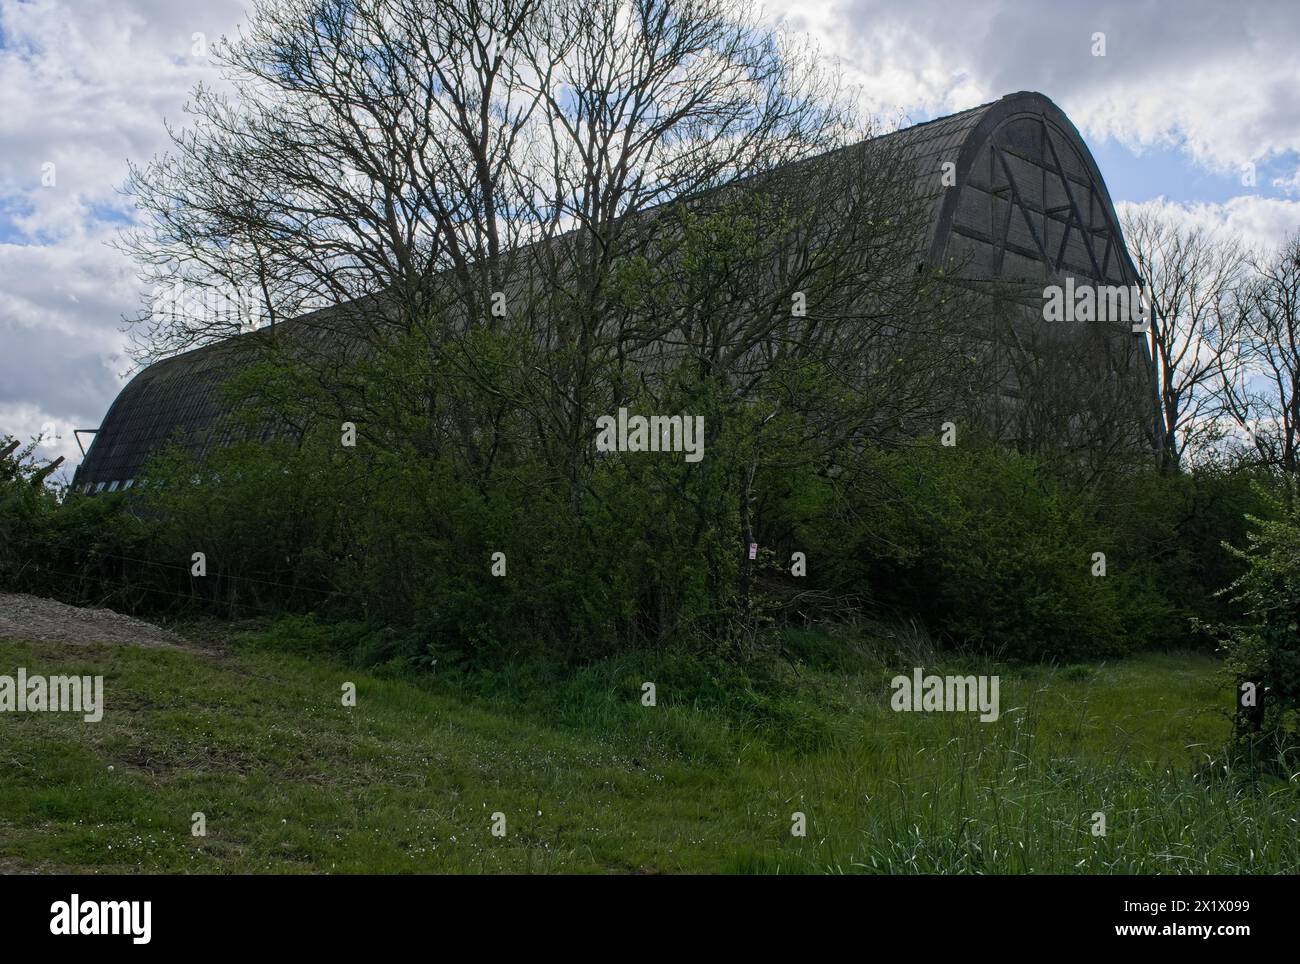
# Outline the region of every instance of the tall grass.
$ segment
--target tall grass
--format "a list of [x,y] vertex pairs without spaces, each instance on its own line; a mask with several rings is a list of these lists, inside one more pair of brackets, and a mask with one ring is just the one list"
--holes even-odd
[[[751,670],[669,653],[622,657],[567,674],[520,665],[492,676],[362,671],[332,656],[279,652],[282,637],[249,637],[238,650],[211,655],[0,641],[0,671],[104,673],[107,713],[99,725],[56,714],[0,716],[0,867],[91,871],[609,872],[1058,873],[1293,873],[1300,869],[1300,800],[1293,782],[1248,783],[1225,769],[1218,752],[1228,737],[1231,693],[1213,660],[1190,654],[1151,655],[1111,664],[1009,669],[949,655],[939,664],[922,633],[867,626],[857,633],[789,633]],[[891,712],[888,679],[922,661],[927,672],[1001,672],[1001,714],[996,724],[953,713]],[[190,836],[191,814],[206,813],[208,837]],[[357,707],[341,706],[340,686],[357,684]],[[489,833],[494,811],[508,817],[504,839]],[[657,706],[642,706],[641,685],[656,682]],[[807,836],[791,835],[793,813],[806,814]],[[1092,833],[1097,812],[1105,815],[1106,835]]]

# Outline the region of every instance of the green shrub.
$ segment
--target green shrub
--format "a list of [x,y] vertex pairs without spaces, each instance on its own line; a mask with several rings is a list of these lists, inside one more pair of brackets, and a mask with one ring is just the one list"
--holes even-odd
[[154,573],[140,563],[148,560],[152,525],[128,511],[126,494],[113,494],[90,498],[76,496],[42,479],[42,466],[33,458],[34,445],[28,445],[7,459],[0,459],[0,590],[58,598],[71,603],[92,603],[131,612],[156,610],[165,606],[169,598]]
[[[1161,598],[1148,563],[1101,524],[1088,497],[1064,485],[1038,461],[988,445],[966,443],[959,447],[921,446],[867,455],[838,506],[806,531],[831,587],[840,592],[859,586],[879,610],[921,617],[932,630],[952,643],[981,652],[1021,660],[1072,660],[1120,655],[1150,642],[1154,627],[1171,617],[1171,608]],[[1105,554],[1105,576],[1094,576],[1094,553]],[[836,525],[845,519],[855,520],[851,529]]]
[[1231,621],[1240,615],[1239,608],[1223,590],[1244,573],[1244,562],[1228,548],[1245,542],[1249,515],[1268,514],[1267,494],[1275,483],[1266,474],[1249,468],[1224,468],[1209,463],[1177,474],[1163,474],[1151,469],[1107,482],[1095,496],[1099,521],[1149,577],[1151,589],[1159,594],[1172,616],[1146,620],[1150,645],[1212,648],[1218,643],[1209,633],[1189,633],[1189,625]]
[[1244,618],[1225,633],[1223,642],[1227,668],[1238,688],[1240,702],[1242,684],[1253,684],[1253,705],[1240,705],[1234,730],[1234,751],[1254,770],[1269,770],[1291,778],[1300,770],[1300,503],[1293,488],[1287,499],[1270,497],[1274,512],[1270,518],[1253,517],[1245,546],[1232,551],[1245,563],[1245,572],[1233,583],[1229,593],[1244,612]]

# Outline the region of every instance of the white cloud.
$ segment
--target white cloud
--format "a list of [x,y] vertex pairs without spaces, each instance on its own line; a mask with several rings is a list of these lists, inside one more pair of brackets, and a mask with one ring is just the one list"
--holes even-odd
[[1226,239],[1236,239],[1257,250],[1269,250],[1277,247],[1288,237],[1300,230],[1300,201],[1243,195],[1222,203],[1180,203],[1161,198],[1140,203],[1122,202],[1115,206],[1122,219],[1131,211],[1142,210],[1155,211],[1177,223],[1193,228],[1199,227]]
[[[52,423],[65,437],[46,441],[37,453],[46,458],[64,455],[72,467],[81,458],[70,429],[97,426],[121,385],[127,361],[121,318],[139,308],[140,292],[132,264],[106,244],[134,212],[118,191],[127,174],[126,159],[145,160],[166,147],[164,120],[181,121],[184,102],[197,81],[217,81],[212,66],[191,53],[193,33],[204,32],[210,41],[231,30],[241,15],[241,5],[233,0],[186,4],[163,0],[0,0],[0,217],[0,430],[27,440]],[[53,163],[53,184],[41,183]]]
[[1300,167],[1289,177],[1281,177],[1273,179],[1272,185],[1288,195],[1300,195]]
[[[74,429],[86,427],[47,411],[34,404],[26,403],[14,405],[0,402],[0,437],[10,435],[26,443],[40,436],[42,440],[35,453],[38,458],[51,461],[62,456],[66,462],[56,470],[53,477],[71,481],[72,470],[82,457],[74,436]],[[90,436],[82,436],[82,445],[89,445]]]
[[[154,0],[36,0],[29,2],[0,1],[0,136],[6,148],[0,163],[0,190],[20,208],[17,227],[35,238],[75,233],[87,222],[91,204],[126,213],[129,208],[115,190],[125,177],[125,159],[145,159],[165,144],[164,117],[179,121],[184,102],[196,81],[216,79],[209,63],[190,54],[192,33],[203,30],[215,37],[235,24],[240,7],[230,0],[191,6]],[[58,183],[53,187],[41,186],[42,167],[53,161]]]
[[0,420],[0,431],[28,441],[46,422],[55,422],[64,432],[65,440],[44,442],[38,453],[45,458],[63,454],[73,466],[81,457],[70,435],[70,428],[96,427],[121,386],[128,366],[120,318],[139,302],[132,266],[102,243],[109,231],[102,227],[100,234],[81,233],[42,245],[0,244]]
[[[1088,137],[1114,138],[1134,150],[1180,144],[1198,163],[1219,171],[1234,171],[1244,162],[1300,150],[1300,112],[1297,108],[1295,38],[1300,35],[1300,5],[1288,0],[1263,0],[1249,4],[1228,4],[1215,0],[1184,0],[1178,4],[1105,0],[1084,5],[1024,0],[988,0],[965,4],[944,0],[772,0],[772,12],[812,32],[866,90],[866,104],[929,114],[948,113],[1019,90],[1037,90],[1054,99]],[[1092,56],[1092,36],[1100,31],[1106,38],[1106,56]]]

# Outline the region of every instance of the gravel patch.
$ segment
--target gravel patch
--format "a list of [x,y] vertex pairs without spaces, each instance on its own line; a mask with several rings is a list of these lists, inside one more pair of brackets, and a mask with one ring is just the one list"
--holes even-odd
[[99,643],[141,646],[147,648],[193,649],[188,641],[153,624],[101,608],[80,608],[52,600],[24,594],[0,594],[0,637],[39,641],[57,641],[76,645]]

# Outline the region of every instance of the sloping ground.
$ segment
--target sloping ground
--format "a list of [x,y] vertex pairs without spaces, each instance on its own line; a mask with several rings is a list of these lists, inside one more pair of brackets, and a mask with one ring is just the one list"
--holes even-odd
[[[56,713],[0,714],[0,868],[7,871],[142,872],[807,872],[1296,873],[1300,868],[1300,797],[1283,783],[1265,794],[1217,779],[1197,765],[1224,743],[1231,695],[1220,683],[1217,664],[1198,655],[1152,656],[1104,666],[1003,672],[1000,722],[983,725],[966,714],[891,713],[886,675],[799,673],[804,691],[792,685],[775,730],[804,725],[806,714],[825,713],[830,730],[806,749],[779,746],[752,725],[701,708],[670,679],[660,676],[657,707],[639,702],[644,670],[630,658],[556,687],[516,680],[487,701],[441,681],[369,674],[329,660],[270,652],[254,637],[223,656],[163,647],[0,641],[0,673],[96,673],[105,676],[103,721]],[[807,836],[791,834],[794,813],[807,817]],[[1107,814],[1106,836],[1091,833],[1097,811]],[[340,699],[348,683],[356,684],[355,707]],[[201,812],[206,834],[192,833]]]
[[21,594],[0,594],[0,638],[8,637],[40,641],[54,641],[76,645],[99,643],[132,645],[150,648],[189,648],[185,640],[150,623],[100,608],[80,608],[52,600]]

